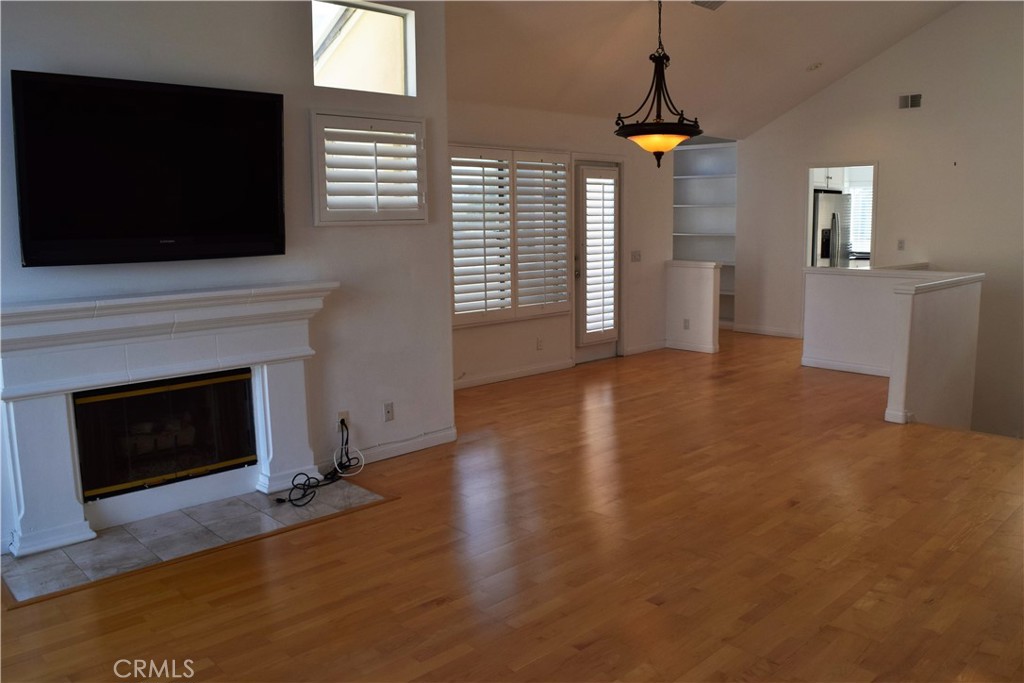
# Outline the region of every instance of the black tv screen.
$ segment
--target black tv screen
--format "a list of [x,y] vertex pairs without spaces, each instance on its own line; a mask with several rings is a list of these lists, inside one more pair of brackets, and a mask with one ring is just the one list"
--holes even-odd
[[12,70],[11,76],[22,264],[30,266],[141,262],[284,254],[282,94],[274,94]]

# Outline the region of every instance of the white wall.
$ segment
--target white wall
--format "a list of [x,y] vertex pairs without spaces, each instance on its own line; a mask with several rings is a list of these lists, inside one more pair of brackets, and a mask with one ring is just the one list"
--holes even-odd
[[[413,2],[418,30],[419,97],[412,98],[316,88],[312,84],[311,23],[309,2],[70,2],[4,2],[2,8],[2,214],[0,278],[4,303],[308,280],[338,280],[342,285],[312,322],[312,346],[319,354],[307,364],[311,444],[318,459],[326,462],[337,444],[336,415],[342,409],[351,411],[352,444],[386,456],[407,451],[432,439],[451,439],[454,421],[451,385],[450,275],[446,103],[443,5]],[[9,83],[10,69],[35,70],[284,93],[286,256],[169,263],[36,268],[20,267]],[[413,227],[313,227],[310,144],[310,108],[425,117],[427,126],[429,223]],[[383,423],[382,401],[395,403],[395,421]]]
[[[640,150],[636,145],[614,135],[614,111],[606,119],[462,102],[449,102],[449,138],[454,144],[517,149],[532,149],[571,152],[581,159],[619,159],[622,163],[621,253],[625,255],[622,271],[620,348],[626,355],[664,347],[664,261],[671,259],[672,175],[670,159],[657,169],[653,156]],[[460,383],[475,383],[571,365],[573,358],[572,316],[503,323],[489,326],[456,329],[453,336],[455,376]],[[640,250],[643,260],[631,263],[629,253]],[[536,338],[543,338],[543,350],[536,350]]]
[[[807,168],[814,166],[842,166],[878,162],[874,264],[879,265],[928,260],[934,270],[986,273],[982,294],[973,418],[974,429],[1020,437],[1022,433],[1024,314],[1024,157],[1024,4],[974,2],[961,4],[836,83],[739,143],[736,328],[741,330],[800,335],[802,310],[801,287],[807,204]],[[921,109],[898,110],[898,95],[922,93]],[[906,240],[906,251],[896,251],[898,239]]]

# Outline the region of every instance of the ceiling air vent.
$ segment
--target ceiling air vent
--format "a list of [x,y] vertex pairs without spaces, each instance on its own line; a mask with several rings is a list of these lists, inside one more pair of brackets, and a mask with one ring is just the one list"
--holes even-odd
[[694,0],[691,4],[713,11],[718,9],[724,4],[725,0],[714,1],[700,0]]
[[909,95],[903,95],[899,96],[899,103],[898,105],[900,109],[919,108],[922,106],[922,94],[911,94]]

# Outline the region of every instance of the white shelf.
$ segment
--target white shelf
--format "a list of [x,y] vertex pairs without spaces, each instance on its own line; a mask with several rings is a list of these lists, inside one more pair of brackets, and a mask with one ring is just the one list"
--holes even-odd
[[672,232],[674,240],[673,257],[678,260],[714,261],[727,271],[722,274],[717,302],[721,327],[731,326],[735,296],[735,244],[737,183],[735,143],[717,143],[706,145],[690,145],[677,148],[673,156],[674,185],[673,206],[674,215]]

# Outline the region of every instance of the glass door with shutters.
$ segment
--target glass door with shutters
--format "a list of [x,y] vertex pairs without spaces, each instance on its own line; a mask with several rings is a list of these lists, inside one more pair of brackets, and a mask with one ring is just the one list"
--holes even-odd
[[619,231],[619,169],[615,166],[577,165],[576,170],[577,209],[576,214],[576,331],[577,363],[616,355],[619,335],[619,277],[618,273]]

